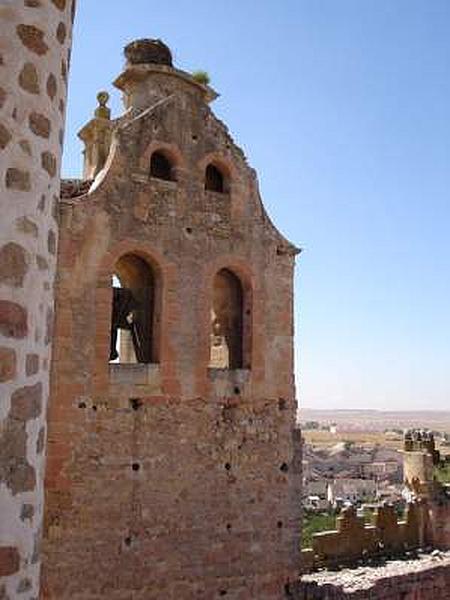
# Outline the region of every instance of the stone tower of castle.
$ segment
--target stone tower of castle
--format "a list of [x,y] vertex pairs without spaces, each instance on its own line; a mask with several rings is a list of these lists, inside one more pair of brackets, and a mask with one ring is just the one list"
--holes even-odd
[[434,481],[433,472],[435,465],[439,463],[440,455],[436,448],[433,434],[425,430],[410,430],[405,432],[403,456],[404,470],[404,479],[406,486],[412,490],[418,495],[424,494],[426,495],[434,488]]
[[436,480],[435,469],[441,461],[440,452],[436,449],[433,433],[426,430],[415,430],[406,431],[404,442],[404,481],[410,495],[420,502],[421,534],[425,544],[436,547],[446,549],[450,548],[450,489]]
[[0,353],[0,598],[37,598],[39,593],[40,547],[43,512],[43,488],[46,436],[46,415],[49,390],[49,367],[51,355],[54,298],[53,293],[58,233],[59,173],[67,89],[67,77],[74,6],[74,0],[0,0]]
[[122,91],[127,112],[111,121],[104,94],[99,95],[100,106],[79,134],[85,144],[85,181],[62,182],[52,385],[50,408],[44,544],[44,594],[53,600],[99,598],[119,599],[212,598],[279,600],[287,596],[299,569],[300,469],[295,430],[296,405],[293,376],[293,272],[296,249],[274,227],[262,206],[255,172],[208,105],[217,96],[211,88],[173,66],[170,50],[159,40],[139,40],[126,47],[126,66],[114,84]]

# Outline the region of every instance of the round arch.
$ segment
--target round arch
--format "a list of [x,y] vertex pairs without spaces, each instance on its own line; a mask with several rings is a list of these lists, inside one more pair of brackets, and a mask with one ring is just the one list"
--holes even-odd
[[207,277],[209,305],[209,368],[239,369],[250,369],[252,365],[253,321],[253,293],[254,289],[252,273],[248,266],[240,261],[225,258],[209,266]]
[[171,181],[177,181],[179,171],[186,168],[186,164],[183,156],[179,148],[176,144],[153,140],[147,147],[141,156],[139,163],[139,168],[151,174],[152,158],[155,154],[162,156],[170,164],[171,172]]
[[198,169],[203,179],[204,187],[205,191],[211,191],[221,193],[231,193],[232,185],[236,178],[237,174],[233,165],[227,158],[216,152],[212,152],[204,156],[198,163]]
[[[157,363],[161,362],[162,344],[162,332],[166,309],[164,300],[165,284],[170,267],[165,259],[158,253],[138,242],[125,241],[115,245],[112,249],[103,256],[98,268],[96,294],[96,315],[97,329],[96,360],[97,370],[96,377],[100,383],[107,374],[107,365],[111,357],[114,302],[114,287],[121,287],[132,291],[137,297],[138,302],[148,302],[151,313],[151,322],[143,320],[143,327],[148,327],[147,332],[151,333],[147,354],[136,362],[148,362]],[[145,285],[138,283],[143,273]],[[115,286],[113,284],[113,275],[117,277]]]

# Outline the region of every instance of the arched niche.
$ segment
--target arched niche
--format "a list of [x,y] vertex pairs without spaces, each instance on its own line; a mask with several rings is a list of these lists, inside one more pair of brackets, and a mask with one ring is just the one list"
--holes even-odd
[[218,193],[225,193],[229,191],[229,178],[227,174],[224,169],[220,166],[216,164],[211,162],[206,166],[205,170],[205,174],[204,187],[206,191],[212,191]]
[[171,156],[165,150],[158,149],[151,154],[150,161],[150,176],[154,178],[161,179],[167,181],[176,181],[175,172],[175,163]]

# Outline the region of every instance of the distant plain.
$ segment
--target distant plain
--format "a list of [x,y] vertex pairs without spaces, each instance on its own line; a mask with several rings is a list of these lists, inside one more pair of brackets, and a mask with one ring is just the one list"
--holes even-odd
[[[400,449],[403,444],[403,436],[399,433],[395,434],[390,432],[411,428],[425,429],[450,434],[450,411],[393,411],[363,410],[319,410],[307,408],[300,408],[299,419],[304,440],[308,443],[318,446],[330,446],[343,441],[349,441],[357,445],[368,446],[381,445],[385,447]],[[319,424],[318,429],[306,429],[304,424],[315,422]],[[330,426],[334,426],[333,432],[323,429]],[[450,448],[446,448],[445,453],[450,453]]]

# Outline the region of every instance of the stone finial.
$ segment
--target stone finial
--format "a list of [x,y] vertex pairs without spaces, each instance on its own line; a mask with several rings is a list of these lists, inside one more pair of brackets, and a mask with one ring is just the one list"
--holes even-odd
[[79,138],[85,143],[84,158],[84,165],[83,180],[92,180],[104,166],[109,153],[114,125],[114,121],[111,120],[111,110],[106,105],[109,99],[109,94],[105,91],[100,91],[97,95],[98,107],[95,109],[94,116],[78,133]]
[[157,64],[161,65],[172,66],[172,55],[168,46],[159,39],[140,39],[132,42],[124,48],[124,53],[128,64],[132,65],[143,64]]
[[97,95],[98,106],[95,111],[95,117],[107,119],[109,120],[111,116],[111,112],[110,108],[106,106],[109,99],[109,94],[105,91],[100,91]]

